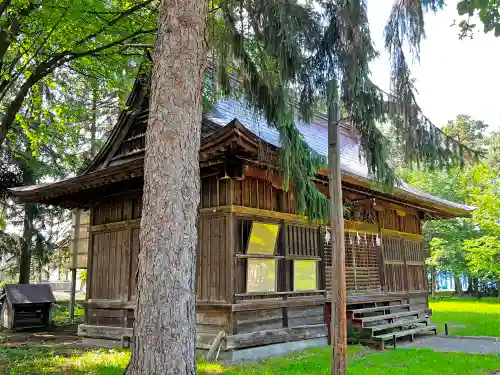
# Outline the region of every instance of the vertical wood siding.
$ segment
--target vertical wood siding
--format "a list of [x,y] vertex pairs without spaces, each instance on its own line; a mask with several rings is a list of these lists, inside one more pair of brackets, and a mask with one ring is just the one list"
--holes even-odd
[[378,217],[380,228],[388,229],[403,232],[409,233],[420,234],[421,232],[420,220],[418,216],[414,214],[408,213],[404,216],[400,216],[396,211],[391,209],[388,209],[383,211],[379,212]]
[[198,300],[209,301],[228,301],[227,291],[229,287],[228,281],[228,272],[230,265],[227,264],[227,251],[226,247],[227,243],[226,238],[227,233],[226,228],[227,222],[225,214],[217,217],[201,217],[199,220],[199,225],[197,261],[197,279],[196,292]]
[[285,192],[273,186],[269,181],[265,180],[248,177],[242,180],[232,180],[233,186],[232,192],[229,180],[220,179],[214,176],[202,178],[201,203],[201,208],[217,207],[231,204],[273,211],[296,214],[296,205],[293,196],[290,192]]
[[423,245],[423,241],[417,240],[411,240],[406,238],[389,236],[383,236],[382,240],[384,264],[384,271],[386,282],[388,292],[415,291],[422,291],[427,290],[426,279],[426,274]]

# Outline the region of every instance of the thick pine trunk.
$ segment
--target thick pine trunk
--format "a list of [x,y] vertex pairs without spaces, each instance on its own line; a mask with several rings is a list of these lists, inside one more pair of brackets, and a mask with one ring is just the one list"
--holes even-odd
[[152,374],[171,375],[195,374],[195,273],[197,237],[197,221],[200,192],[199,171],[199,150],[202,113],[202,88],[206,48],[204,40],[206,10],[207,2],[202,0],[163,0],[160,7],[159,28],[153,67],[150,112],[146,140],[146,154],[144,168],[144,193],[141,226],[137,300],[131,361],[125,373],[129,375],[148,375]]
[[330,83],[329,90],[328,117],[328,154],[330,210],[332,252],[332,311],[331,315],[332,357],[331,375],[345,375],[347,370],[346,356],[347,352],[346,309],[345,258],[344,229],[342,195],[340,160],[339,127],[339,118],[338,89],[335,83]]

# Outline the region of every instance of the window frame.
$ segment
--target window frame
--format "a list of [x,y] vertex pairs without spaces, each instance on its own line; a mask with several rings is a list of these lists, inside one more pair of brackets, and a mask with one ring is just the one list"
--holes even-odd
[[[242,258],[246,258],[245,293],[248,294],[255,294],[276,293],[278,292],[280,275],[279,259],[283,259],[285,257],[276,255],[277,250],[279,247],[279,243],[282,233],[282,224],[279,222],[271,222],[261,221],[257,219],[252,219],[247,243],[246,245],[244,254],[237,254],[237,257]],[[251,260],[262,260],[273,261],[275,270],[274,277],[274,291],[249,291],[248,286],[249,286],[248,279],[250,263]],[[276,236],[272,253],[270,254],[248,253],[251,241],[250,241],[255,223],[276,226],[278,229]]]
[[[319,262],[321,261],[316,258],[313,257],[309,258],[302,257],[298,258],[291,258],[292,262],[292,271],[291,280],[292,288],[291,288],[293,292],[307,292],[316,291],[320,289],[318,283],[319,285]],[[315,287],[312,289],[297,289],[295,284],[296,284],[295,276],[296,276],[295,269],[296,271],[296,262],[305,262],[310,262],[314,263],[315,269]]]

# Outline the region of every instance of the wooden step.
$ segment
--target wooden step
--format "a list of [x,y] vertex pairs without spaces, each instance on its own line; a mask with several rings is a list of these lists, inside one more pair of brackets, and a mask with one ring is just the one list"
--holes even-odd
[[363,328],[369,330],[373,332],[382,331],[388,329],[411,325],[414,324],[427,324],[429,319],[425,318],[420,318],[422,319],[404,320],[399,320],[393,323],[380,325],[365,327]]
[[359,318],[353,318],[352,321],[355,322],[361,322],[363,325],[364,328],[365,323],[378,322],[376,321],[392,320],[403,317],[410,316],[418,316],[425,313],[425,310],[411,310],[413,311],[402,312],[383,315],[381,315]]
[[394,308],[408,308],[411,306],[408,304],[402,304],[400,305],[393,305],[374,307],[370,308],[352,309],[347,310],[348,313],[360,314],[373,312],[384,311],[390,310]]
[[427,331],[436,331],[437,327],[432,325],[430,326],[424,326],[407,330],[379,335],[373,337],[373,339],[381,341],[386,341],[391,340],[395,337],[398,338],[412,335],[420,333]]

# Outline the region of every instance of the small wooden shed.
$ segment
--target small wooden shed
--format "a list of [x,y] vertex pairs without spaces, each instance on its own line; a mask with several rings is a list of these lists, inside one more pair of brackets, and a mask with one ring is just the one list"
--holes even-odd
[[0,313],[0,326],[9,329],[31,329],[49,327],[52,323],[52,304],[56,302],[55,298],[52,292],[50,285],[46,284],[6,284],[3,293],[0,297],[0,301],[2,305]]
[[[201,197],[199,212],[196,289],[197,349],[208,349],[220,331],[227,332],[220,354],[228,358],[252,357],[327,343],[330,293],[332,282],[329,228],[309,221],[298,213],[292,190],[285,190],[277,161],[280,146],[278,133],[239,100],[221,100],[203,118],[199,159],[200,163]],[[391,330],[400,329],[402,336],[429,328],[428,290],[421,220],[468,216],[473,208],[433,197],[405,184],[395,188],[389,193],[375,184],[360,156],[360,139],[349,124],[342,124],[340,136],[343,200],[350,208],[345,215],[348,332],[352,339],[383,342]],[[86,321],[78,330],[84,339],[104,339],[117,342],[133,333],[139,236],[142,205],[144,143],[149,107],[149,80],[141,77],[136,83],[127,105],[108,141],[84,173],[79,176],[50,184],[11,189],[13,194],[20,202],[39,202],[71,208],[81,208],[90,210]],[[318,153],[327,155],[327,119],[318,115],[311,124],[297,123],[305,141]],[[317,188],[328,196],[328,174],[320,170],[315,179]]]

